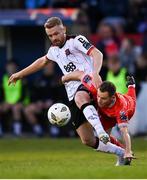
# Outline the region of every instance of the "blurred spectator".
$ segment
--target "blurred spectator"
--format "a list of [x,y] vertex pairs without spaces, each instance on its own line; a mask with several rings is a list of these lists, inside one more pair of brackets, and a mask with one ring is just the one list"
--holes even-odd
[[[49,107],[55,102],[60,101],[64,101],[65,97],[64,98],[65,94],[63,88],[64,87],[59,84],[59,80],[56,73],[54,68],[55,64],[51,62],[45,67],[44,71],[43,69],[43,74],[33,81],[30,86],[30,93],[31,103],[25,108],[25,112],[26,118],[32,127],[34,133],[38,136],[42,136],[43,135],[43,131],[42,124],[44,123],[41,123],[42,118],[44,118],[43,114],[46,114]],[[53,133],[57,133],[56,136],[59,132],[59,131],[57,127],[54,127]],[[57,128],[57,130],[54,129]],[[61,95],[62,93],[62,97]]]
[[117,1],[119,0],[99,0],[99,2],[100,10],[104,18],[105,17],[111,16],[114,17],[126,17],[128,13],[129,5],[129,0]]
[[87,15],[89,20],[89,24],[91,29],[91,33],[96,33],[96,30],[98,22],[102,19],[102,17],[100,13],[99,0],[86,0],[81,3],[81,8],[85,11]]
[[106,80],[110,81],[114,83],[116,87],[116,91],[123,94],[127,92],[126,82],[126,78],[128,74],[127,70],[126,68],[122,68],[121,65],[121,63],[119,57],[116,55],[112,55],[114,56],[110,56],[108,59],[107,63],[108,67],[108,71],[106,76]]
[[138,27],[137,31],[140,33],[145,33],[147,30],[147,16],[146,19],[138,25]]
[[[6,72],[3,76],[2,78],[2,82],[1,87],[3,96],[2,101],[0,105],[1,113],[2,115],[7,115],[13,122],[13,131],[14,135],[19,136],[21,135],[22,131],[22,125],[21,123],[22,119],[23,101],[24,103],[28,100],[27,97],[25,89],[25,86],[21,80],[18,81],[15,85],[16,86],[10,85],[12,86],[8,86],[8,80],[9,76],[16,72],[18,67],[17,66],[15,62],[11,61],[9,61],[6,65]],[[8,114],[11,113],[12,115]],[[3,117],[5,116],[1,116]]]
[[121,37],[119,38],[123,37],[126,24],[126,21],[122,18],[107,17],[105,18],[103,18],[101,22],[102,23],[109,24],[113,27],[115,31],[115,36],[117,37]]
[[24,4],[23,0],[0,0],[0,9],[20,9],[24,8]]
[[80,10],[79,11],[77,15],[77,17],[71,28],[71,33],[74,34],[80,34],[86,36],[88,39],[88,37],[90,34],[90,29],[89,25],[88,18],[84,11]]
[[141,82],[147,82],[147,53],[145,52],[146,53],[142,53],[138,58],[136,62],[135,71],[135,76],[137,83],[137,95],[140,91],[140,86]]
[[[130,6],[129,13],[129,17],[127,23],[128,21],[128,25],[127,32],[133,33],[131,32],[137,32],[138,29],[138,26],[141,26],[142,22],[144,22],[146,17],[147,17],[147,1],[145,0],[130,0]],[[140,30],[142,28],[140,27],[139,27]]]
[[144,54],[143,52],[137,60],[136,63],[136,76],[140,83],[142,81],[147,81],[147,53],[145,52]]
[[103,54],[103,59],[104,59],[102,68],[100,74],[102,77],[103,78],[105,79],[106,74],[107,70],[107,59],[110,55],[111,56],[115,54],[118,54],[119,50],[120,42],[116,35],[115,30],[112,25],[111,25],[107,23],[103,23],[103,22],[99,25],[98,30],[98,34],[100,39],[99,40],[96,45],[96,46]]
[[135,45],[134,41],[131,39],[129,39],[125,38],[122,42],[119,55],[120,56],[121,66],[127,68],[128,72],[133,75],[135,70],[135,64],[136,60],[141,52],[141,48],[138,47],[138,49]]
[[110,24],[106,23],[101,23],[98,28],[98,32],[100,39],[97,44],[96,47],[103,53],[104,59],[105,61],[107,57],[112,55],[114,54],[118,54],[120,43],[119,39],[118,38],[117,36],[116,38],[115,29]]
[[145,82],[141,82],[140,85],[141,89],[140,87],[140,91],[137,98],[137,130],[136,134],[140,135],[144,135],[146,134],[147,136],[147,109],[145,104],[147,101],[147,81]]
[[53,103],[53,87],[56,81],[55,80],[53,75],[54,73],[54,65],[53,63],[49,63],[49,64],[44,70],[42,76],[39,77],[33,81],[30,85],[30,96],[31,102],[27,107],[26,105],[25,112],[26,118],[32,127],[33,132],[38,136],[42,136],[43,134],[43,130],[41,124],[41,120],[40,122],[39,117],[40,113],[42,116],[42,112],[50,107]]
[[[121,63],[118,55],[112,55],[111,57],[110,55],[107,61],[108,71],[106,75],[106,80],[111,82],[115,84],[116,88],[116,91],[120,93],[125,94],[127,91],[126,82],[126,78],[128,74],[127,69],[122,67],[121,68]],[[119,139],[121,139],[121,134],[119,129],[118,126],[117,126],[113,127],[113,128],[111,133],[116,137]]]
[[102,17],[102,21],[105,23],[108,23],[112,25],[114,28],[115,26],[116,33],[118,34],[122,33],[122,31],[126,23],[126,19],[128,18],[129,6],[129,0],[117,1],[119,0],[108,0],[110,1],[104,0],[100,0],[99,3],[99,8],[103,18]]
[[[143,45],[142,45],[142,51],[144,53],[144,52],[147,52],[147,26],[146,26],[146,29],[144,30],[144,32],[143,32]],[[146,24],[147,25],[147,24]]]

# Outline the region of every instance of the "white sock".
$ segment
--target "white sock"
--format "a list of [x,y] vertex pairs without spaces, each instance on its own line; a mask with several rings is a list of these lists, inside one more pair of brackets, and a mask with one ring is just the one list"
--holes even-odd
[[99,141],[99,145],[97,149],[99,151],[110,153],[116,154],[118,156],[123,156],[125,152],[126,151],[122,148],[116,145],[109,142],[106,144],[102,143],[104,142]]
[[13,126],[13,130],[15,135],[20,135],[22,130],[22,127],[20,122],[14,122]]
[[105,130],[103,128],[101,123],[97,112],[94,106],[93,105],[89,105],[87,106],[83,109],[83,113],[88,121],[96,131],[98,135],[98,136],[103,133],[105,133]]

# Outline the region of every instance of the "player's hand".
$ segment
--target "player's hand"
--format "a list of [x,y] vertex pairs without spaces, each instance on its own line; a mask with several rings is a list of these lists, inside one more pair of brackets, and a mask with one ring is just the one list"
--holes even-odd
[[135,85],[135,80],[133,76],[127,76],[127,84],[126,82],[127,87],[130,85]]
[[63,75],[61,78],[62,83],[64,84],[66,81],[66,75]]
[[125,152],[124,157],[125,158],[133,158],[133,156],[131,152]]
[[15,73],[11,75],[8,81],[8,85],[13,84],[15,85],[17,81],[17,80],[21,79],[20,73],[18,72],[19,73]]
[[99,74],[96,73],[98,72],[93,72],[92,75],[92,81],[96,89],[99,89],[97,88],[101,85],[102,81],[102,80]]
[[61,79],[62,83],[65,83],[71,81],[81,81],[82,77],[83,77],[84,73],[83,71],[76,70],[68,74],[64,75],[63,75]]
[[133,154],[132,151],[131,152],[127,153],[129,152],[125,152],[124,156],[124,160],[126,158],[131,159],[129,158],[134,159],[138,159],[134,156],[134,152]]
[[131,163],[132,159],[136,159],[136,156],[135,158],[132,152],[129,153],[125,152],[124,157],[125,165],[131,165]]
[[99,135],[99,140],[103,142],[104,144],[108,144],[106,143],[110,142],[110,138],[108,134],[107,133],[103,133]]

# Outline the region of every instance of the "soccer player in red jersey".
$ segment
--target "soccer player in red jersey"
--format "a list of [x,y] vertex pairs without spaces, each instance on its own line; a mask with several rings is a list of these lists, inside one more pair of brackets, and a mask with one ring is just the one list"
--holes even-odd
[[[133,157],[131,149],[131,140],[130,136],[128,132],[128,128],[127,126],[129,121],[133,115],[135,111],[136,103],[135,82],[134,78],[132,77],[128,77],[127,82],[128,87],[128,91],[125,95],[116,92],[116,88],[114,84],[108,81],[103,81],[97,90],[92,83],[92,77],[89,75],[85,75],[80,71],[75,71],[68,75],[62,77],[62,81],[64,82],[69,81],[74,79],[81,80],[83,84],[89,91],[93,96],[93,97],[96,102],[101,122],[103,126],[106,131],[110,131],[112,127],[114,127],[117,123],[120,130],[121,131],[125,144],[125,153],[124,157],[132,159]],[[116,141],[115,139],[111,138],[111,141]],[[121,146],[119,142],[118,144]],[[117,142],[112,142],[115,143]]]

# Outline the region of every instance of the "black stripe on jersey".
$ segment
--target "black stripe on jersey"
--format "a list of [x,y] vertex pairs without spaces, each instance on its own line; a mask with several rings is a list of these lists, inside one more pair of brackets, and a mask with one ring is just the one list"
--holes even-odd
[[73,39],[78,35],[67,35],[66,38],[66,40],[68,40],[72,38]]
[[61,48],[65,45],[66,41],[70,39],[74,39],[77,35],[66,35],[66,39],[62,46],[58,47]]

